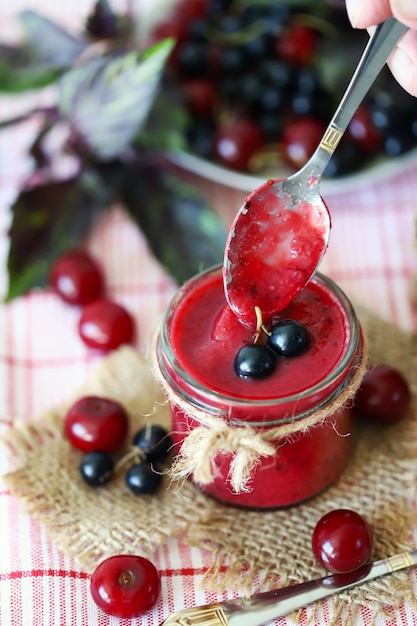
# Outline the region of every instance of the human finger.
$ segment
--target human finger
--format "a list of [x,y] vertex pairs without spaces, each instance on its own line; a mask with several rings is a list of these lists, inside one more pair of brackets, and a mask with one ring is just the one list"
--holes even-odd
[[390,0],[390,2],[392,13],[397,19],[413,29],[417,29],[417,2],[414,0]]
[[394,76],[400,85],[407,91],[417,97],[417,31],[412,30],[408,30],[403,37],[389,59],[388,64]]
[[392,15],[392,10],[389,0],[377,0],[373,2],[369,0],[346,0],[346,7],[348,16],[351,23],[354,28],[366,28],[379,23],[385,20]]

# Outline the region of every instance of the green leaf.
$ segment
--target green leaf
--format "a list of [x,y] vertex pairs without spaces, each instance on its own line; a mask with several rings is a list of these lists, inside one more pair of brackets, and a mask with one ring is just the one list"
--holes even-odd
[[53,83],[57,79],[61,72],[57,68],[46,65],[42,62],[37,61],[29,51],[24,49],[0,44],[0,91],[10,93],[19,93],[27,90],[31,90],[41,88]]
[[148,149],[163,151],[185,150],[187,147],[186,132],[190,124],[190,117],[184,105],[183,98],[178,87],[171,85],[165,79],[157,95],[151,109],[145,125],[143,125],[136,138],[137,144],[142,149]]
[[203,269],[222,262],[225,242],[225,231],[221,222],[214,213],[206,204],[195,188],[180,180],[156,165],[132,165],[126,183],[123,196],[125,205],[144,233],[155,256],[161,263],[180,284]]
[[68,119],[71,125],[75,129],[99,159],[111,159],[122,153],[138,132],[144,123],[152,106],[165,62],[172,48],[172,40],[164,40],[143,53],[132,51],[116,56],[96,57],[69,71],[61,80],[60,103],[60,110]]
[[7,293],[5,298],[6,302],[27,292],[32,288],[46,286],[50,267],[53,260],[65,251],[79,244],[91,228],[99,211],[107,207],[111,199],[110,189],[104,187],[102,179],[91,172],[84,172],[81,176],[67,181],[50,183],[22,191],[12,206],[12,224],[9,232],[10,244],[7,266],[9,280]]
[[26,44],[38,60],[51,67],[58,69],[65,69],[71,66],[74,62],[86,48],[86,43],[76,38],[47,18],[31,10],[27,10],[22,12],[19,16],[25,32]]
[[86,43],[77,39],[46,18],[33,11],[23,11],[19,16],[24,30],[24,40],[21,46],[0,45],[0,91],[11,93],[18,93],[28,90],[42,88],[55,82],[62,72],[72,65],[75,61],[86,48]]

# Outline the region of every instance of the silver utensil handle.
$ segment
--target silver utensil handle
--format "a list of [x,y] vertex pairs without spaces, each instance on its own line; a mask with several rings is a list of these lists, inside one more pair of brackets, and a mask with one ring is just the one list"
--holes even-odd
[[381,71],[397,43],[407,29],[405,25],[399,22],[394,18],[390,18],[376,27],[374,32],[371,37],[354,74],[338,107],[332,119],[331,124],[344,132],[356,111],[373,83]]
[[417,549],[368,564],[363,566],[354,572],[343,574],[335,574],[271,591],[256,594],[248,599],[240,598],[210,605],[189,608],[170,615],[161,626],[261,626],[272,620],[279,618],[314,602],[349,589],[390,573],[411,567],[417,564]]
[[301,179],[320,179],[330,159],[352,118],[398,42],[408,28],[394,18],[390,18],[377,26],[370,38],[356,69],[317,149],[301,170],[287,180],[297,183]]
[[314,602],[349,589],[390,573],[414,566],[417,562],[417,551],[404,553],[366,565],[353,572],[345,574],[335,574],[314,580],[279,589],[274,592],[268,592],[256,595],[245,605],[240,601],[236,602],[230,601],[224,603],[222,608],[226,618],[228,626],[260,626],[274,619],[288,614],[293,611],[304,607]]

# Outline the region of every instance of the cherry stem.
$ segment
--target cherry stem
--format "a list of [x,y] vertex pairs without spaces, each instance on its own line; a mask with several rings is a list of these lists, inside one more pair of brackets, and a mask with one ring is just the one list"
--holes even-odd
[[262,332],[265,332],[269,337],[272,333],[265,327],[263,323],[262,312],[259,306],[255,306],[256,322],[257,320],[256,329],[256,334],[254,339],[254,343],[257,343],[259,339]]
[[145,426],[145,438],[149,440],[150,440],[151,436],[152,428],[152,423],[148,421],[147,422]]
[[120,470],[128,463],[131,461],[137,461],[142,462],[146,460],[146,456],[142,450],[138,447],[134,446],[115,464],[114,469],[115,474]]

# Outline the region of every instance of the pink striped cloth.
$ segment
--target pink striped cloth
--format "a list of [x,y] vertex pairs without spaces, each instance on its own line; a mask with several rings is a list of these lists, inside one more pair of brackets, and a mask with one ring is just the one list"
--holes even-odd
[[[140,619],[128,621],[107,617],[97,609],[89,595],[89,576],[52,544],[45,530],[19,510],[19,504],[0,481],[0,626],[157,626],[172,611],[221,598],[200,588],[202,577],[209,565],[209,555],[186,546],[180,539],[171,540],[156,552],[154,561],[162,576],[162,597],[154,611]],[[333,227],[329,249],[320,269],[335,279],[351,298],[407,330],[417,330],[416,310],[412,307],[412,279],[417,273],[417,265],[414,247],[415,219],[417,212],[417,167],[415,159],[395,175],[369,184],[354,185],[340,193],[334,190],[324,195],[332,215]],[[83,382],[101,357],[91,353],[81,342],[77,333],[78,312],[62,303],[49,290],[33,292],[0,308],[0,429],[6,429],[17,419],[36,419],[45,410],[67,399]],[[109,295],[125,306],[135,317],[138,329],[137,348],[144,350],[154,329],[155,319],[161,314],[175,290],[175,284],[153,258],[142,235],[121,207],[115,206],[101,221],[88,240],[87,247],[103,266]],[[25,154],[37,122],[32,121],[0,133],[0,291],[3,296],[6,288],[7,231],[10,220],[8,209],[22,180],[31,168]],[[243,193],[184,174],[184,178],[195,180],[227,225],[243,199]],[[36,8],[57,20],[76,27],[90,7],[90,2],[81,0],[65,3],[37,0]],[[0,120],[34,105],[49,102],[53,94],[47,91],[43,94],[0,99]],[[27,6],[22,0],[0,2],[0,21],[3,35],[17,35],[16,11]],[[411,607],[405,605],[390,624],[417,624],[417,615]],[[2,450],[0,457],[0,476],[8,470],[8,461]],[[320,623],[326,624],[330,608],[324,604]],[[357,625],[369,623],[369,615],[365,609]],[[281,619],[275,623],[280,626],[291,622]]]

